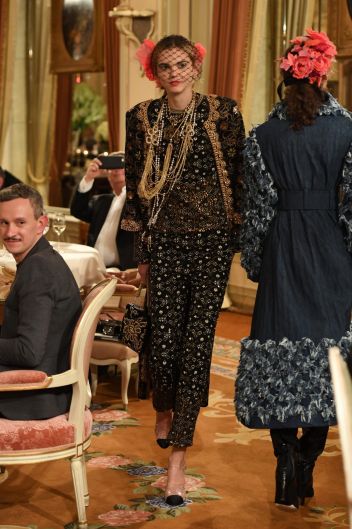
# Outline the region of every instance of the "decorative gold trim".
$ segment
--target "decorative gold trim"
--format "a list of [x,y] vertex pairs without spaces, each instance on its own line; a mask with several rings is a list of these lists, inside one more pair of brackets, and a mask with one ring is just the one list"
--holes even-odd
[[145,129],[146,133],[150,126],[150,125],[147,113],[148,107],[152,101],[151,99],[140,103],[137,114],[137,118],[141,121],[143,122]]
[[231,184],[226,167],[226,163],[224,160],[220,142],[218,134],[216,130],[216,122],[219,118],[218,108],[220,103],[216,96],[206,96],[209,104],[209,114],[208,119],[204,122],[204,126],[207,131],[213,150],[223,198],[227,217],[230,222],[233,222],[234,218],[233,207],[233,202]]
[[143,223],[128,219],[123,219],[121,222],[121,228],[126,230],[128,231],[137,232],[142,230],[142,224]]

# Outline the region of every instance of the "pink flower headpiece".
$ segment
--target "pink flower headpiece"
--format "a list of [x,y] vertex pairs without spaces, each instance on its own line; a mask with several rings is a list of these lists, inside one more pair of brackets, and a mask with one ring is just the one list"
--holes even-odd
[[[153,72],[152,65],[152,55],[156,44],[152,41],[146,38],[137,50],[135,55],[141,66],[146,76],[149,80],[154,81],[158,84],[158,81],[155,76]],[[206,54],[206,50],[204,46],[200,43],[195,43],[194,46],[196,48],[198,56],[197,59],[201,65]]]
[[280,68],[291,73],[292,77],[299,79],[308,79],[310,84],[316,83],[319,87],[324,76],[326,76],[330,69],[335,56],[337,52],[334,44],[329,39],[325,32],[318,32],[311,29],[306,29],[306,35],[297,37],[290,41],[294,45],[287,55],[287,57],[280,57]]

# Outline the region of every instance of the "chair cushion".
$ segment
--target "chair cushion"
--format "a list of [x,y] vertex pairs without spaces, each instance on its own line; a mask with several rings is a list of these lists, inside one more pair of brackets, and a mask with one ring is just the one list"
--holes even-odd
[[44,371],[30,370],[11,370],[0,372],[0,385],[16,384],[39,383],[44,383],[47,379],[47,375]]
[[94,363],[94,359],[102,360],[109,359],[116,359],[121,361],[134,358],[138,358],[138,354],[127,346],[119,342],[112,340],[94,340],[93,345],[91,357],[91,363]]
[[[74,426],[68,422],[68,414],[64,414],[45,420],[11,420],[3,418],[0,419],[0,453],[3,452],[17,450],[32,450],[56,448],[64,447],[68,445],[73,445],[75,441],[75,435]],[[87,408],[84,419],[85,438],[89,437],[92,427],[92,413]]]

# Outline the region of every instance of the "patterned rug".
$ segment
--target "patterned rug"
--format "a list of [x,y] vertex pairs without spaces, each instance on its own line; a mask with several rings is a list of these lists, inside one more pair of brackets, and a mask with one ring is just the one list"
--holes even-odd
[[[232,340],[217,337],[214,345],[209,406],[203,409],[200,416],[194,446],[188,451],[186,476],[187,499],[180,507],[172,508],[162,500],[165,487],[168,450],[158,449],[153,436],[154,417],[150,401],[140,401],[133,395],[134,383],[130,387],[130,403],[128,412],[123,410],[120,402],[119,377],[108,377],[98,385],[98,394],[92,407],[94,419],[93,441],[87,456],[87,473],[91,501],[87,511],[90,529],[117,528],[128,527],[158,529],[172,528],[183,529],[250,529],[254,527],[265,529],[340,529],[349,527],[337,430],[333,428],[330,433],[326,450],[317,465],[315,486],[316,496],[309,505],[291,513],[280,511],[273,505],[275,463],[267,430],[249,430],[235,421],[233,405],[233,383],[239,357],[240,343]],[[76,514],[69,464],[63,460],[42,465],[31,465],[10,468],[10,477],[2,486],[0,501],[0,524],[21,525],[30,529],[77,529],[74,521]]]

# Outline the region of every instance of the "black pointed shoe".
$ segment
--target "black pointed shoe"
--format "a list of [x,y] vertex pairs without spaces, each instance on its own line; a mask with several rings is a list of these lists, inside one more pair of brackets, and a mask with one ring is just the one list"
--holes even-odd
[[170,441],[168,439],[162,438],[157,438],[156,441],[160,448],[167,449],[170,445]]
[[171,428],[172,422],[172,413],[170,409],[165,412],[156,412],[156,423],[155,428],[156,442],[162,449],[166,449],[170,446],[170,442],[167,438]]

